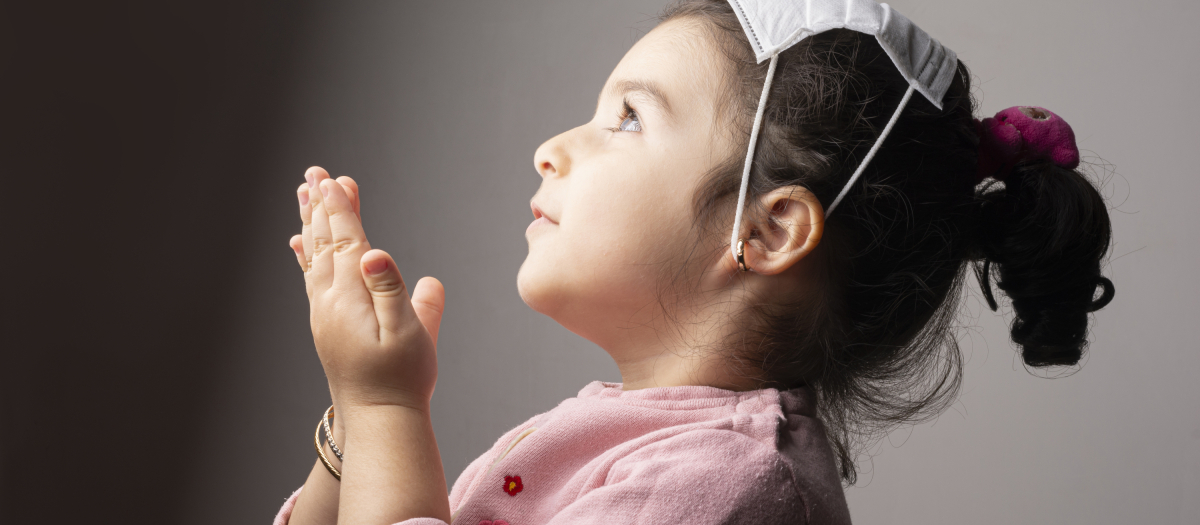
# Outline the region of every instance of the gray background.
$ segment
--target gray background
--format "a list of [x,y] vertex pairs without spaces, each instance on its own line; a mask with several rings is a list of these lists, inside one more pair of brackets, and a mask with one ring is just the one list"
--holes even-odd
[[[219,52],[229,66],[204,77],[194,105],[162,117],[175,123],[161,145],[174,159],[158,166],[143,203],[178,202],[175,214],[161,205],[153,216],[166,231],[151,246],[195,261],[177,281],[192,295],[180,299],[162,282],[152,295],[173,319],[202,319],[145,344],[159,355],[184,355],[168,373],[137,359],[150,373],[127,377],[139,390],[112,401],[163,404],[124,412],[124,418],[155,420],[119,444],[146,447],[153,455],[139,479],[154,495],[157,523],[267,523],[285,496],[302,483],[314,460],[309,436],[329,397],[308,329],[303,282],[286,241],[299,227],[293,190],[310,164],[355,177],[362,187],[364,219],[372,244],[392,253],[408,280],[435,274],[449,294],[439,347],[440,376],[433,404],[435,426],[449,480],[510,427],[557,404],[591,380],[620,380],[606,353],[525,307],[515,289],[515,274],[525,255],[524,228],[531,219],[527,203],[540,181],[532,168],[532,151],[548,137],[590,119],[600,85],[624,53],[650,27],[663,2],[563,0],[508,0],[501,2],[311,2],[248,8],[234,1],[174,14],[207,46],[190,50],[198,58]],[[1198,305],[1195,237],[1199,178],[1193,163],[1200,109],[1197,99],[1200,6],[1192,2],[897,0],[891,4],[955,51],[973,69],[985,116],[1012,105],[1044,105],[1070,120],[1111,201],[1116,242],[1107,272],[1117,286],[1116,302],[1094,316],[1091,351],[1080,373],[1048,380],[1025,371],[1008,340],[1004,318],[987,310],[972,286],[959,323],[967,364],[963,396],[935,422],[896,431],[863,463],[860,484],[847,490],[856,523],[1199,523],[1200,512],[1200,359],[1192,335]],[[34,392],[80,390],[79,382],[56,386],[53,378],[8,393],[6,405],[36,419]],[[89,471],[79,493],[105,491],[103,473]],[[41,357],[25,371],[86,365]],[[13,453],[0,473],[15,488],[19,458]],[[147,21],[159,16],[148,2],[134,6]],[[155,424],[176,429],[169,440],[152,431]],[[121,108],[103,107],[115,121],[125,118]],[[192,299],[204,309],[180,309]],[[87,391],[71,402],[87,404]]]
[[[190,514],[196,523],[212,522],[233,508],[267,510],[302,480],[313,460],[307,437],[328,396],[307,329],[302,280],[286,247],[288,233],[299,230],[291,191],[308,163],[361,180],[366,225],[374,246],[390,250],[409,279],[435,274],[446,284],[448,298],[439,351],[440,375],[432,409],[449,480],[510,427],[553,406],[592,379],[620,380],[606,353],[525,307],[515,291],[515,274],[526,252],[523,234],[539,179],[532,169],[532,152],[545,138],[590,119],[600,85],[633,42],[650,27],[661,2],[541,1],[537,2],[340,3],[313,14],[294,79],[296,85],[284,137],[275,137],[279,184],[262,195],[245,261],[231,342],[236,349],[209,407],[211,446],[198,459]],[[1119,289],[1115,304],[1096,315],[1090,356],[1081,373],[1056,381],[1033,377],[1019,365],[1002,321],[973,296],[963,316],[963,347],[969,359],[963,397],[935,423],[899,431],[879,446],[858,487],[848,491],[853,517],[860,523],[1196,523],[1200,518],[1200,356],[1190,338],[1188,321],[1197,311],[1194,238],[1198,181],[1191,157],[1200,110],[1195,98],[1198,7],[1188,2],[1090,2],[896,1],[893,5],[951,48],[973,69],[986,116],[1010,105],[1035,104],[1051,108],[1072,122],[1083,150],[1108,162],[1106,191],[1113,199],[1116,246],[1109,273]],[[230,479],[218,465],[228,450],[219,438],[228,427],[243,436],[240,458],[255,469]]]

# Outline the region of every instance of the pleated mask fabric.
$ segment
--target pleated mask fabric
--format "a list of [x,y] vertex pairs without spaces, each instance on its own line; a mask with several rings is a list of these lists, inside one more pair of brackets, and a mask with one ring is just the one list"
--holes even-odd
[[759,64],[806,38],[829,30],[844,28],[874,36],[904,77],[919,92],[938,108],[942,108],[942,100],[956,72],[957,55],[888,5],[869,0],[729,0],[749,39]]

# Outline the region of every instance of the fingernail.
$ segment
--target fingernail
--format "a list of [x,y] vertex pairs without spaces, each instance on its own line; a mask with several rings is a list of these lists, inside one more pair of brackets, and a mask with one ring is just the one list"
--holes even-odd
[[322,185],[323,186],[319,186],[321,193],[323,197],[327,197],[328,196],[328,192],[327,188]]
[[309,196],[308,191],[302,191],[298,192],[298,196],[299,202],[301,206],[307,205],[309,201]]
[[310,188],[314,186],[314,179],[313,175],[309,173],[305,173],[305,177],[308,184]]
[[385,271],[388,267],[388,263],[387,259],[375,259],[365,263],[365,267],[368,275],[376,275]]

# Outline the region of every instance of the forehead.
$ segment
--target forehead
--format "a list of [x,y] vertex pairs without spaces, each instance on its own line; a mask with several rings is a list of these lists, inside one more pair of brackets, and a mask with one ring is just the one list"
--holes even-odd
[[649,83],[657,88],[665,98],[674,115],[681,118],[705,116],[710,120],[714,111],[724,72],[719,54],[700,22],[684,19],[676,19],[662,23],[638,41],[615,68],[606,85],[606,91],[614,85],[631,82]]

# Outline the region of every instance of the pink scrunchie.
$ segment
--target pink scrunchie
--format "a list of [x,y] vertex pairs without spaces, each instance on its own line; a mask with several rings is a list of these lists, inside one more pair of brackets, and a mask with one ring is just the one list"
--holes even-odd
[[976,131],[980,137],[978,173],[979,180],[989,177],[1003,179],[1018,162],[1030,160],[1049,160],[1062,168],[1073,169],[1078,166],[1080,158],[1072,128],[1059,116],[1044,108],[1029,106],[1018,106],[1004,109],[991,118],[987,118],[982,121],[976,120]]

